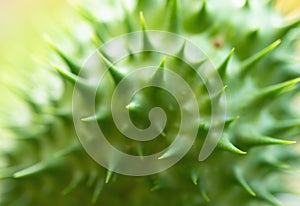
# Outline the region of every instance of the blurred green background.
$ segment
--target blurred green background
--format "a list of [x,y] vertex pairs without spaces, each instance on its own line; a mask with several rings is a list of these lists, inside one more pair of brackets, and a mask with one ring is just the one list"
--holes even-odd
[[66,1],[62,0],[14,0],[10,1],[0,0],[0,42],[1,46],[0,57],[1,65],[11,61],[17,62],[16,56],[25,58],[28,54],[29,49],[34,49],[39,45],[42,39],[41,34],[45,31],[49,32],[57,23],[59,21],[63,20],[63,11],[67,12],[68,8]]
[[0,89],[0,112],[2,113],[15,107],[17,107],[18,103],[17,99],[9,91],[5,82],[18,81],[18,78],[22,78],[21,70],[27,72],[33,61],[33,54],[43,50],[46,46],[43,39],[43,33],[51,33],[51,31],[57,29],[58,24],[63,24],[71,9],[66,0],[13,0],[9,1],[5,0],[0,0],[0,81],[1,86]]

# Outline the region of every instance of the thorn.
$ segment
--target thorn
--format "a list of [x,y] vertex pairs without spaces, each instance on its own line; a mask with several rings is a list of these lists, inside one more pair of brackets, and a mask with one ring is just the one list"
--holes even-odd
[[82,17],[87,20],[91,22],[95,22],[96,20],[96,18],[81,5],[77,4],[73,5],[75,6],[75,8],[81,16]]
[[200,17],[206,14],[207,10],[207,0],[203,0],[202,6],[200,10],[199,15]]
[[121,5],[125,15],[125,22],[127,29],[128,32],[130,33],[135,31],[134,25],[132,21],[131,17],[127,9],[126,10],[126,5],[125,7],[124,2],[121,2]]
[[128,58],[129,56],[129,60],[133,60],[135,58],[135,54],[137,54],[133,52],[129,45],[127,45],[126,49],[127,47],[127,53],[129,54]]
[[100,39],[96,33],[95,32],[92,36],[92,40],[94,44],[98,47],[101,47],[99,46],[103,45],[103,43],[104,41]]
[[106,185],[110,180],[113,174],[114,173],[110,170],[107,170],[107,174],[105,180]]
[[146,31],[147,29],[147,28],[144,16],[142,10],[140,13],[140,20],[142,31]]
[[[210,95],[207,97],[203,98],[204,102],[203,100],[203,109],[204,107],[209,108],[210,108],[212,104],[219,102],[223,94],[224,95],[225,95],[225,91],[227,87],[227,85],[225,85],[224,87],[214,94]],[[209,110],[211,109],[207,109]]]
[[95,121],[102,120],[102,117],[101,116],[93,115],[94,116],[90,116],[81,118],[81,121],[86,122],[91,122]]
[[210,127],[204,122],[201,122],[199,125],[199,130],[201,130],[208,131]]
[[160,185],[156,185],[154,186],[149,190],[151,191],[155,191],[159,189],[160,189],[161,186]]
[[172,149],[172,150],[169,149],[159,157],[157,158],[160,160],[168,158],[176,154],[176,150]]
[[283,131],[287,130],[286,131],[290,130],[294,128],[300,127],[300,120],[298,119],[293,119],[295,120],[291,120],[279,121],[279,122],[274,124],[268,129],[266,130],[269,132],[274,133],[278,133],[282,131]]
[[219,75],[220,75],[223,80],[226,74],[226,72],[228,65],[229,61],[231,58],[235,50],[235,48],[233,48],[225,59],[222,63],[218,68],[217,71],[218,69]]
[[245,0],[245,5],[244,3],[243,8],[248,9],[250,9],[250,4],[249,0]]
[[49,46],[53,51],[57,53],[60,58],[67,64],[72,73],[76,75],[80,73],[81,68],[70,60],[55,44],[51,41],[49,37],[46,36],[44,37]]
[[167,148],[165,152],[159,157],[157,158],[160,160],[165,159],[176,156],[176,155],[181,153],[182,150],[185,146],[189,140],[184,137],[181,137],[181,138],[178,143],[173,146],[168,148]]
[[200,183],[199,186],[200,192],[203,198],[206,202],[210,202],[210,199],[204,186],[203,183]]
[[109,114],[109,110],[108,110],[104,108],[105,109],[101,109],[97,112],[95,113],[97,114],[81,118],[81,121],[86,122],[91,122],[104,120],[109,117],[110,113]]
[[166,57],[165,55],[161,61],[160,66],[159,64],[159,68],[164,68],[165,67]]
[[52,65],[57,72],[59,73],[62,78],[70,82],[75,85],[76,84],[78,84],[86,88],[90,88],[90,84],[89,86],[88,83],[83,79],[72,73],[62,69],[59,67],[55,65]]
[[247,154],[247,152],[243,151],[235,146],[232,142],[231,143],[227,135],[223,134],[223,135],[219,141],[217,147],[223,150],[238,154],[243,155]]
[[296,78],[296,79],[291,80],[274,85],[264,88],[258,92],[259,93],[253,95],[253,97],[247,104],[250,106],[256,106],[256,105],[264,103],[265,100],[274,99],[274,97],[275,97],[286,92],[288,92],[292,91],[296,88],[296,84],[300,82],[300,78]]
[[224,87],[217,92],[211,96],[209,96],[205,99],[204,100],[203,106],[207,106],[209,107],[214,103],[212,102],[216,102],[220,100],[220,99],[223,94],[225,95],[225,90],[227,89],[227,85],[225,85]]
[[105,43],[103,42],[106,42],[109,37],[106,37],[109,35],[104,36],[103,31],[105,29],[101,29],[100,31],[99,27],[97,30],[96,28],[93,35],[93,39],[92,39],[97,46],[99,43],[99,47]]
[[69,72],[58,67],[59,66],[52,65],[59,74],[65,79],[74,84],[75,84],[77,80],[77,76]]
[[[147,101],[148,97],[147,95],[155,96],[156,98],[157,92],[154,91],[156,90],[151,89],[142,94],[136,95],[126,107],[126,108],[131,116],[134,119],[141,119],[147,118],[149,109],[149,102]],[[143,127],[150,123],[150,121],[139,121],[139,126]],[[149,123],[146,123],[147,122]]]
[[236,167],[234,167],[233,172],[234,172],[234,176],[237,181],[242,188],[249,194],[250,194],[250,195],[255,197],[256,195],[256,194],[251,187],[247,182],[243,175],[242,176],[242,172]]
[[281,202],[275,197],[270,193],[266,191],[264,192],[260,192],[260,194],[258,194],[258,196],[267,202],[268,202],[275,206],[283,206]]
[[259,29],[257,28],[255,29],[254,29],[250,31],[246,34],[246,38],[250,39],[250,40],[255,38],[255,36],[256,38],[259,32]]
[[288,164],[284,162],[265,162],[268,164],[272,166],[273,167],[280,169],[291,169],[291,165]]
[[176,155],[181,153],[183,148],[185,148],[186,144],[188,144],[188,140],[189,141],[186,137],[182,136],[180,140],[173,146],[168,148],[158,159],[160,160],[168,158],[175,156],[176,156]]
[[98,180],[94,191],[92,197],[92,204],[96,204],[97,200],[98,200],[101,193],[103,189],[104,185],[104,181],[105,180],[101,179],[99,180]]
[[63,189],[62,194],[65,195],[69,194],[72,190],[73,190],[79,185],[83,178],[83,175],[79,174],[76,174],[73,178],[69,185],[65,188]]
[[29,91],[28,91],[20,86],[14,85],[8,85],[7,87],[9,91],[13,93],[15,95],[20,98],[20,100],[24,101],[32,110],[37,112],[40,113],[40,108],[41,108],[39,104],[38,103],[34,101],[34,99],[29,96]]
[[124,77],[124,75],[120,72],[119,72],[117,68],[115,68],[113,64],[104,56],[101,52],[97,51],[98,55],[103,63],[104,63],[107,68],[109,72],[113,78],[116,84],[118,84]]
[[91,187],[96,180],[98,176],[98,172],[96,170],[92,170],[90,173],[89,177],[86,184],[88,187]]
[[159,181],[160,180],[156,180],[153,187],[149,190],[151,191],[155,191],[161,188],[162,186]]
[[140,12],[140,20],[141,26],[143,33],[143,49],[146,51],[151,51],[152,49],[152,45],[147,34],[147,27],[146,23],[143,13],[144,12]]
[[29,167],[19,171],[13,174],[13,177],[16,178],[21,178],[33,175],[44,171],[59,163],[60,162],[48,161],[46,162],[40,162],[33,165]]
[[176,55],[177,57],[184,58],[185,55],[184,55],[186,44],[186,40],[184,40],[182,45]]
[[193,171],[191,174],[191,179],[194,185],[198,185],[199,175],[195,172],[197,171]]
[[[98,21],[97,19],[91,12],[79,5],[77,5],[75,9],[77,10],[78,14],[80,14],[82,18],[88,21],[93,27],[95,32],[99,39],[103,42],[105,42],[105,40],[109,39],[109,37],[110,35],[106,25],[103,23]],[[104,35],[105,34],[107,35]]]
[[279,38],[283,38],[285,35],[289,33],[289,31],[295,28],[297,28],[297,27],[300,23],[300,17],[297,17],[296,19],[282,27],[282,28],[279,29],[277,37]]
[[141,159],[143,160],[144,158],[144,154],[142,146],[140,143],[137,143],[135,147],[138,155],[140,158]]
[[209,13],[207,9],[207,0],[202,0],[202,4],[200,9],[194,13],[191,19],[190,20],[189,25],[190,29],[194,32],[203,32],[209,30],[209,29],[212,25],[213,18],[210,18]]
[[170,8],[171,9],[169,22],[169,31],[171,32],[178,33],[176,34],[180,33],[181,28],[181,24],[180,13],[178,7],[178,1],[176,0],[172,0],[172,2]]
[[236,116],[231,118],[230,118],[226,120],[225,121],[225,126],[223,127],[228,128],[231,124],[232,123],[236,121],[240,118],[240,116]]
[[215,94],[214,95],[211,99],[212,100],[219,100],[221,98],[222,94],[224,94],[228,86],[226,85],[224,85],[223,88],[222,88]]
[[15,173],[13,175],[14,178],[20,178],[32,175],[43,171],[46,167],[44,164],[37,164],[35,165],[34,165],[30,167]]
[[253,136],[244,137],[237,139],[240,145],[254,146],[265,145],[284,145],[295,144],[296,142],[297,141],[292,141],[279,139],[271,137],[265,136],[257,136],[253,135]]
[[46,114],[49,114],[57,117],[66,118],[71,118],[72,112],[67,109],[59,109],[52,107],[50,107],[46,106],[42,108],[42,112]]
[[203,58],[205,59],[201,59],[201,60],[197,62],[192,64],[192,67],[199,70],[202,65],[209,60],[207,59],[209,58]]
[[70,154],[80,150],[81,148],[81,144],[77,143],[76,143],[71,146],[59,151],[54,154],[54,158],[55,156],[56,158],[66,156]]
[[136,111],[140,109],[141,107],[138,103],[134,102],[130,102],[126,107],[127,110],[132,111]]
[[243,75],[247,73],[248,70],[249,72],[249,68],[256,64],[256,63],[272,51],[281,43],[281,40],[278,40],[276,41],[266,48],[255,54],[249,58],[243,61],[241,65],[240,72]]
[[159,85],[165,82],[165,78],[164,80],[165,77],[164,72],[165,74],[164,70],[166,61],[166,56],[164,56],[160,63],[159,67],[157,69],[151,79],[152,83],[153,81],[155,85]]
[[300,78],[296,78],[285,82],[270,86],[262,90],[261,94],[266,95],[273,95],[277,93],[282,93],[291,91],[295,89],[295,85],[300,82]]

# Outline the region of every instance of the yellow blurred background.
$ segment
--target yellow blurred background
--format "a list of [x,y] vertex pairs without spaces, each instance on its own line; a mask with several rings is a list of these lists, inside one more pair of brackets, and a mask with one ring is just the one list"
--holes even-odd
[[71,10],[70,6],[67,4],[67,0],[13,0],[9,1],[5,0],[0,0],[0,80],[1,87],[0,88],[0,112],[2,112],[18,105],[18,101],[8,90],[3,82],[7,81],[7,76],[13,76],[20,73],[16,70],[25,70],[27,65],[32,65],[32,51],[39,51],[39,48],[46,47],[43,38],[43,34],[56,28],[58,23],[63,22],[67,15],[67,12]]
[[5,58],[10,58],[11,54],[15,52],[19,53],[33,46],[33,45],[37,45],[41,38],[39,31],[43,30],[47,31],[47,27],[55,22],[62,11],[66,9],[66,2],[63,0],[42,0],[44,1],[36,0],[11,0],[13,1],[0,0],[0,42],[1,46],[0,57],[2,61]]

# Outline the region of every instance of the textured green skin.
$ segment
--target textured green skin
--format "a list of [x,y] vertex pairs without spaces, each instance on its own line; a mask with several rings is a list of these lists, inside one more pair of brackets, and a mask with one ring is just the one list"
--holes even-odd
[[[30,99],[25,99],[34,114],[30,126],[26,128],[9,127],[20,140],[16,141],[16,148],[0,154],[9,161],[7,168],[0,169],[0,187],[8,191],[0,195],[0,202],[4,205],[24,206],[29,205],[56,205],[60,206],[77,205],[171,205],[232,206],[249,205],[278,205],[275,195],[286,190],[280,178],[284,164],[297,163],[298,155],[290,146],[255,142],[255,136],[269,136],[282,139],[294,140],[299,122],[289,109],[290,102],[296,90],[278,95],[276,91],[260,101],[250,102],[255,93],[266,87],[290,80],[299,76],[292,61],[286,56],[295,50],[295,39],[290,27],[283,32],[285,25],[282,17],[269,5],[257,0],[241,8],[234,8],[232,1],[209,0],[204,13],[200,13],[202,2],[192,1],[184,1],[180,3],[173,22],[169,23],[174,1],[152,1],[140,0],[134,11],[130,14],[132,31],[140,31],[139,11],[143,11],[149,29],[169,31],[179,33],[195,43],[209,55],[215,65],[220,65],[234,46],[235,50],[222,81],[227,85],[226,91],[228,108],[227,113],[228,119],[238,115],[241,117],[226,127],[224,133],[237,148],[247,152],[246,155],[228,151],[219,145],[212,155],[204,162],[198,162],[198,155],[206,133],[210,115],[209,107],[205,103],[205,91],[200,91],[199,99],[201,113],[205,120],[206,127],[200,127],[198,137],[193,148],[179,163],[161,174],[144,177],[131,177],[114,174],[108,179],[106,170],[94,162],[79,145],[71,117],[71,98],[73,85],[66,81],[64,92],[61,99],[51,102],[47,105],[40,105]],[[89,23],[102,40],[107,40],[129,31],[125,20],[105,24],[111,35],[106,37],[106,30],[102,30],[98,23],[88,19]],[[275,42],[278,38],[282,40],[281,45],[261,60],[246,68],[247,72],[241,76],[239,72],[243,61]],[[143,65],[158,64],[163,56],[146,54],[146,58],[138,55],[136,57],[120,63],[117,67],[133,68]],[[168,136],[163,142],[159,139],[148,145],[145,154],[151,153],[165,147],[173,140]],[[132,114],[133,121],[141,127],[147,126],[147,118],[142,118],[149,113],[145,109],[142,113]],[[186,75],[180,72],[190,68],[179,66],[174,58],[166,61],[189,82],[193,74]],[[124,144],[115,137],[114,143],[128,153],[137,154],[133,143]],[[241,172],[242,176],[255,193],[255,198],[241,186],[241,181],[235,173],[235,167]],[[110,118],[98,121],[100,125],[106,125],[107,133],[114,134],[115,128]],[[74,43],[76,48],[83,48],[83,52],[92,52],[92,48],[78,41]],[[25,170],[35,164],[43,165],[35,170]],[[279,19],[279,26],[271,26],[272,19]],[[115,84],[110,80],[106,85],[111,91]],[[97,196],[97,189],[102,188],[101,195]],[[174,124],[172,120],[169,124],[172,131]],[[253,29],[251,21],[258,25]],[[169,106],[163,102],[160,106],[165,107]],[[69,150],[71,145],[76,145],[73,149]],[[41,132],[35,131],[42,126]],[[63,150],[64,154],[55,155]],[[45,112],[45,107],[52,109]],[[253,32],[256,28],[258,33]],[[287,142],[276,142],[282,144]],[[105,179],[110,181],[104,183]]]

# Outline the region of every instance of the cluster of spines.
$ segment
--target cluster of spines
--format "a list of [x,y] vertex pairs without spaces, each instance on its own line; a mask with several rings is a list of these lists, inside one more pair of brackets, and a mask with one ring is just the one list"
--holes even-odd
[[[54,156],[49,158],[49,160],[40,162],[23,170],[11,172],[4,172],[1,177],[7,177],[11,176],[15,178],[20,178],[35,174],[49,169],[56,166],[59,162],[59,158],[74,152],[80,150],[80,144],[74,144],[71,147],[58,152]],[[63,79],[74,84],[80,84],[84,88],[90,89],[92,86],[78,75],[80,67],[75,63],[65,54],[59,49],[54,44],[50,43],[51,48],[58,54],[68,67],[70,71],[62,69],[57,66],[53,66]],[[250,107],[254,105],[260,105],[270,98],[280,94],[286,91],[290,91],[300,80],[300,78],[277,84],[260,90],[254,94],[245,107]],[[273,144],[290,144],[295,142],[293,141],[282,140],[262,135],[247,134],[242,138],[237,138],[237,145],[247,146]],[[238,77],[245,76],[254,65],[279,45],[280,41],[279,39],[269,46],[248,58],[241,63]],[[97,174],[93,173],[87,184],[90,185],[97,179],[98,179],[93,197],[93,202],[97,202],[97,199],[105,183],[108,183],[114,173],[108,169],[105,179],[97,178]],[[182,29],[179,23],[181,18],[178,13],[178,1],[174,0],[172,2],[168,1],[171,9],[171,20],[169,24],[172,31],[178,32]],[[244,190],[252,196],[257,196],[256,192],[250,185],[239,169],[235,167],[232,172],[233,177],[236,181]],[[217,148],[239,154],[246,154],[246,152],[238,148],[230,140],[225,131],[219,143]],[[99,51],[99,56],[103,63],[109,68],[108,70],[116,84],[124,77],[108,58]],[[226,82],[228,64],[234,52],[233,48],[228,55],[218,68],[218,71],[223,80]],[[209,202],[210,199],[206,190],[202,184],[199,184],[199,178],[194,171],[190,177],[193,184],[198,185],[204,200]],[[147,36],[147,31],[146,22],[142,12],[140,15],[141,27],[144,34],[144,47],[148,48],[152,47],[151,42]],[[68,187],[62,193],[66,194],[76,187],[82,181],[82,176],[80,175],[75,177]],[[299,23],[298,20],[280,29],[280,38]],[[287,129],[299,126],[299,121],[294,121],[290,120],[286,126],[280,124],[275,129]],[[233,123],[239,121],[237,116],[225,119],[225,130]],[[278,202],[269,194],[262,194],[261,197],[278,206]],[[202,18],[207,15],[206,6],[205,0],[198,14]],[[40,106],[36,104],[29,98],[24,98],[24,100],[36,111]],[[96,116],[83,118],[83,121],[98,120],[104,117],[101,113]],[[166,60],[164,58],[158,67],[157,75],[163,75],[163,68]],[[66,117],[62,112],[51,109],[50,111],[52,115],[60,117]],[[93,38],[102,43],[106,39],[102,36],[102,32],[97,32],[97,38]],[[134,31],[129,16],[126,20],[129,30]],[[199,130],[207,130],[210,126],[203,123]],[[152,190],[160,189],[160,183],[156,183]],[[9,128],[19,134],[18,129],[13,125]],[[128,109],[133,110],[136,108],[128,105]],[[245,7],[249,7],[249,2],[246,0]],[[138,1],[140,8],[144,1]],[[250,35],[252,36],[257,34],[257,30]],[[94,24],[95,22],[89,17],[88,19]],[[139,147],[139,154],[143,154]],[[184,44],[179,53],[184,49]],[[280,166],[278,163],[276,166]],[[97,23],[97,28],[99,28]],[[172,153],[172,151],[167,152]]]

